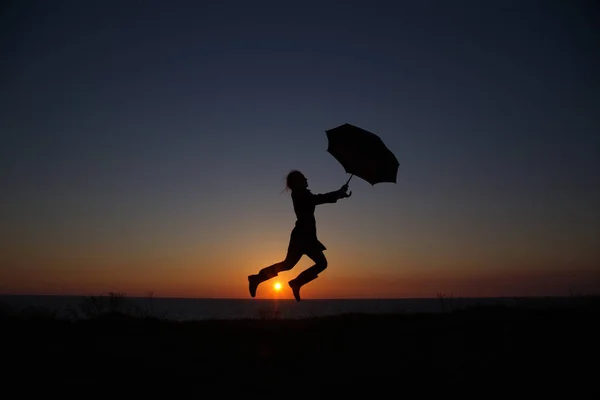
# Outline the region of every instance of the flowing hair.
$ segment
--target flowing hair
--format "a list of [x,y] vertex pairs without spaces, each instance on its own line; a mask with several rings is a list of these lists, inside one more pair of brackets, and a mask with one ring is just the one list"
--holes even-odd
[[300,171],[296,170],[292,170],[286,175],[285,182],[286,180],[286,185],[282,191],[281,193],[292,190],[293,192],[293,188],[297,186],[299,179],[303,177],[303,175]]

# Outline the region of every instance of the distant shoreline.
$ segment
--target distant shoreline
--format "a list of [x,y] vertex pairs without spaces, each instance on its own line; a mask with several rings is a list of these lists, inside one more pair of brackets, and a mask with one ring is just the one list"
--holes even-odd
[[[600,294],[572,294],[558,295],[536,296],[529,296],[525,295],[519,296],[462,296],[447,294],[445,298],[466,299],[504,300],[517,299],[559,299],[582,298],[600,298]],[[151,297],[157,299],[190,300],[234,300],[263,301],[296,301],[292,298],[275,298],[223,297],[182,297],[160,296],[156,295],[150,296],[130,296],[126,294],[122,294],[123,297],[134,299],[146,299]],[[302,301],[309,301],[313,300],[322,301],[329,301],[333,300],[338,301],[367,301],[426,300],[437,300],[440,296],[432,296],[430,297],[383,297],[379,298],[371,297],[355,297],[308,298]],[[70,297],[74,298],[89,297],[110,297],[111,293],[93,294],[47,294],[25,293],[0,293],[0,298],[5,297]]]
[[221,299],[137,298],[114,293],[108,296],[90,296],[0,295],[0,314],[25,318],[40,317],[47,319],[90,319],[106,314],[121,314],[136,317],[148,317],[181,321],[215,319],[295,319],[309,317],[319,317],[348,314],[388,314],[441,313],[480,307],[502,306],[516,308],[542,309],[550,307],[578,307],[583,304],[600,303],[600,296],[539,297],[499,298],[457,298],[446,296],[434,298],[399,299],[306,299],[299,303],[294,300],[282,299]]

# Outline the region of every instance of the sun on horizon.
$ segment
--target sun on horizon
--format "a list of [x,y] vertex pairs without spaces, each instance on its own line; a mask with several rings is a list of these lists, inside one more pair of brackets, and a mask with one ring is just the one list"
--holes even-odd
[[275,291],[281,291],[282,287],[281,283],[277,282],[276,282],[273,287]]

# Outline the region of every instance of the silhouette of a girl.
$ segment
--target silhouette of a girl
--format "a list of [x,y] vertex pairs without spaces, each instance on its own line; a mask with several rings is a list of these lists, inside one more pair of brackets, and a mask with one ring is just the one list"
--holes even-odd
[[296,300],[300,302],[300,288],[307,283],[317,278],[318,274],[324,271],[327,266],[327,260],[323,252],[326,248],[317,238],[315,217],[314,212],[317,205],[328,203],[335,203],[340,199],[350,197],[351,192],[348,193],[348,182],[338,190],[322,194],[313,194],[308,188],[308,181],[300,171],[294,170],[286,176],[286,189],[291,190],[294,210],[297,220],[291,234],[286,256],[284,260],[263,269],[257,274],[248,276],[250,296],[255,297],[258,285],[278,275],[279,272],[291,270],[299,261],[304,254],[309,257],[316,263],[288,283]]

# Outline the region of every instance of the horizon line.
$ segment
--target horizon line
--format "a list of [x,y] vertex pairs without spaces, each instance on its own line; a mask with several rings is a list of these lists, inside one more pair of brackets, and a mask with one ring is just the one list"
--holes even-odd
[[[341,297],[319,298],[312,298],[302,299],[302,302],[314,300],[320,301],[337,300],[426,300],[465,299],[522,299],[529,298],[533,299],[548,298],[565,298],[588,297],[600,297],[600,293],[590,294],[578,294],[574,293],[561,295],[529,295],[507,296],[465,296],[455,295],[448,293],[440,293],[439,295],[428,297],[429,296],[415,297]],[[153,295],[145,296],[132,296],[117,292],[112,293],[119,297],[135,299],[158,299],[181,300],[235,300],[258,301],[291,301],[295,302],[295,298],[257,298],[235,297],[194,297],[160,296]],[[58,297],[112,297],[110,292],[105,294],[58,294],[36,293],[0,293],[0,296],[23,296]]]

